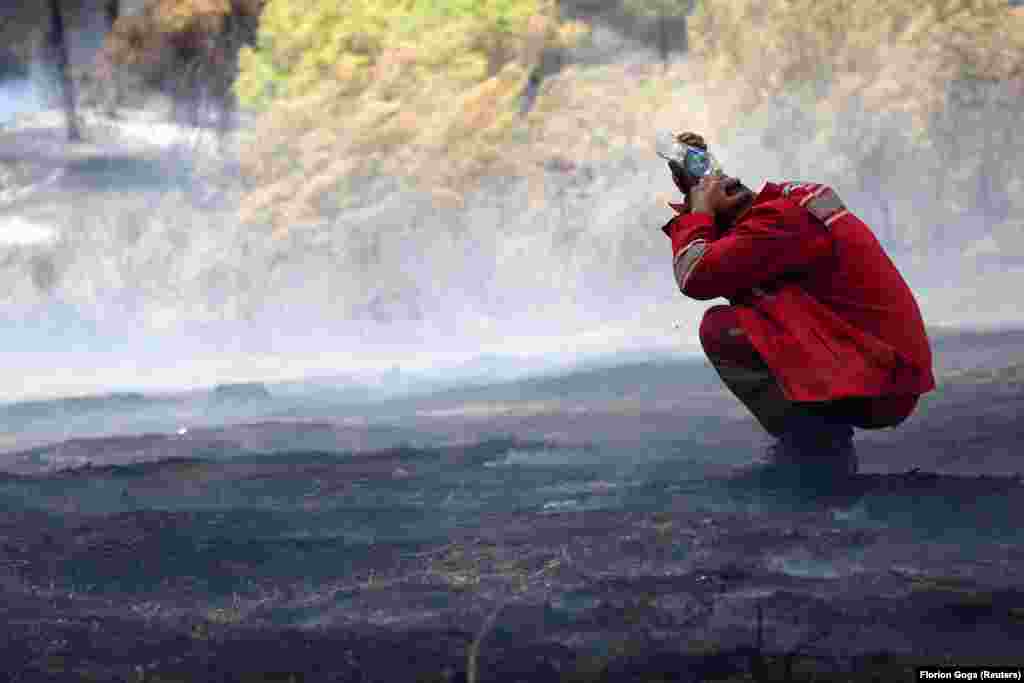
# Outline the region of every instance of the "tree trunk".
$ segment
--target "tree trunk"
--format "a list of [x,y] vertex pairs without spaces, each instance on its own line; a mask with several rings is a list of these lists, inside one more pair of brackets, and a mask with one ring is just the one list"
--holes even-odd
[[1012,149],[1012,135],[1016,128],[1014,117],[1006,115],[1000,91],[1001,84],[993,80],[983,84],[982,120],[988,122],[982,128],[983,144],[982,162],[979,181],[982,215],[989,219],[989,223],[1001,223],[1009,218],[1012,202],[1008,189],[1011,183],[1010,167],[1002,159],[1007,149]]
[[217,116],[217,131],[219,140],[222,144],[228,132],[233,128],[238,105],[232,86],[238,72],[238,54],[242,46],[246,44],[246,38],[249,33],[245,24],[246,18],[236,13],[227,16],[226,24],[218,46],[214,50],[213,66],[215,86],[213,97],[218,109]]
[[204,85],[202,75],[202,69],[204,57],[197,58],[189,70],[187,85],[188,115],[188,123],[191,128],[198,129],[202,123],[201,116],[205,98]]
[[50,53],[55,62],[66,118],[69,142],[81,142],[82,138],[77,119],[75,90],[69,69],[69,58],[65,34],[65,28],[59,0],[49,0],[50,14],[50,31],[48,37],[48,45]]
[[183,60],[180,71],[174,76],[171,86],[173,96],[171,118],[173,122],[187,127],[198,128],[200,124],[200,114],[202,93],[199,75],[201,56],[193,54]]
[[520,104],[520,116],[526,116],[532,109],[541,86],[542,80],[542,76],[540,72],[540,67],[538,66],[531,71],[526,84],[521,95]]
[[121,5],[120,0],[106,0],[104,8],[108,31],[113,29],[113,27],[120,15],[120,11]]
[[668,35],[667,18],[663,10],[659,13],[658,22],[658,42],[659,54],[663,65],[663,69],[667,71],[668,65],[669,52]]
[[[108,117],[113,118],[117,116],[117,111],[121,103],[122,95],[120,72],[119,66],[111,66],[108,85],[109,91],[106,95],[105,112]],[[121,0],[106,0],[104,8],[108,34],[112,32],[121,12]]]

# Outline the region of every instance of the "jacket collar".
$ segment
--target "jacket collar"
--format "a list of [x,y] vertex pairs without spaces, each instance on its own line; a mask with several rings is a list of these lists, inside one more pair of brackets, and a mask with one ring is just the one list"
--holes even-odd
[[753,206],[767,201],[771,201],[783,197],[782,191],[783,187],[782,185],[770,182],[766,182],[759,193],[755,197],[753,204]]
[[[754,200],[751,205],[746,211],[737,218],[737,222],[743,218],[753,207],[765,202],[771,201],[782,197],[782,185],[770,182],[766,182],[762,188],[755,196]],[[685,201],[680,203],[671,202],[667,202],[668,206],[675,212],[676,216],[685,215],[690,212]],[[670,226],[672,222],[671,220],[661,229],[666,235],[670,235]]]
[[[783,196],[782,192],[783,186],[772,182],[767,182],[755,196],[752,206],[768,201],[777,199]],[[667,202],[668,206],[675,211],[676,215],[682,215],[690,212],[685,201],[680,203],[671,202]]]
[[763,203],[781,198],[783,196],[782,192],[783,186],[772,182],[766,182],[762,188],[755,196],[754,200],[746,210],[738,216],[735,222],[739,222],[756,206]]

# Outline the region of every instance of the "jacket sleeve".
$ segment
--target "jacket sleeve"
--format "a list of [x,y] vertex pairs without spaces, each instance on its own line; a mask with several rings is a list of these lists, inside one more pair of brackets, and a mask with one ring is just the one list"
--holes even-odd
[[663,229],[672,239],[673,265],[676,280],[682,293],[696,300],[707,300],[719,297],[733,298],[744,291],[771,283],[784,275],[809,272],[832,256],[832,238],[823,225],[795,203],[788,200],[775,200],[756,205],[725,235],[717,236],[711,216],[706,214],[686,214],[677,216]]

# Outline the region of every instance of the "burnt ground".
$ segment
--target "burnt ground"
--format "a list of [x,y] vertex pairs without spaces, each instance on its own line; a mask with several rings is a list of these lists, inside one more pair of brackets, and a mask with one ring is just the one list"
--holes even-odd
[[175,432],[70,439],[0,454],[0,580],[2,623],[0,669],[9,681],[454,681],[912,680],[914,666],[928,663],[1024,665],[1024,610],[1021,455],[1024,382],[1012,333],[936,339],[942,385],[903,428],[858,436],[862,474],[841,480],[749,465],[768,442],[700,365],[649,364],[442,394],[369,407],[323,408],[303,417],[293,409],[245,423]]

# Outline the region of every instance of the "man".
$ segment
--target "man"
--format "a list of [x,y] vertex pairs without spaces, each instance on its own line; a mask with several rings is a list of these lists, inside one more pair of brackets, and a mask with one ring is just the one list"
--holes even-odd
[[831,188],[815,183],[767,183],[758,194],[719,170],[701,135],[685,133],[673,137],[669,152],[658,151],[668,162],[675,184],[686,197],[686,204],[671,204],[678,214],[662,228],[672,244],[675,277],[682,293],[698,301],[724,297],[732,304],[712,306],[703,316],[699,333],[704,351],[726,385],[778,441],[770,451],[773,462],[826,465],[852,475],[858,468],[852,442],[853,428],[876,429],[900,425],[915,409],[920,395],[935,388],[931,351],[922,316],[912,293],[868,226],[851,213]]

